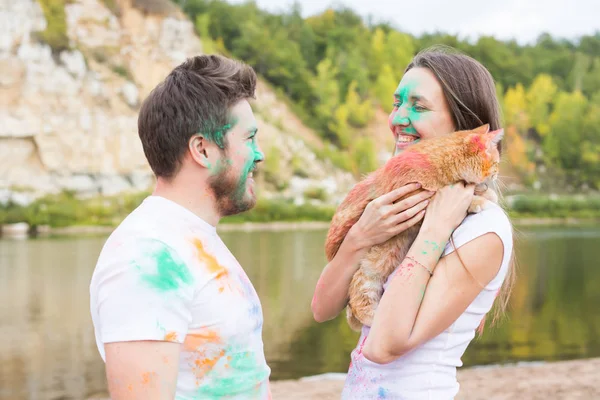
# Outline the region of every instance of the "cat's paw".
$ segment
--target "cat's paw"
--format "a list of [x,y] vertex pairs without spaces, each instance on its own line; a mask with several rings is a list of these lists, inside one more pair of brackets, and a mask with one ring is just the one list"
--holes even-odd
[[489,207],[489,205],[490,201],[485,198],[481,196],[474,196],[472,201],[468,209],[468,213],[472,213],[473,214],[478,213]]
[[362,322],[356,318],[356,317],[353,313],[350,307],[348,307],[347,310],[347,320],[348,324],[353,331],[359,332],[362,330],[362,326],[363,326]]

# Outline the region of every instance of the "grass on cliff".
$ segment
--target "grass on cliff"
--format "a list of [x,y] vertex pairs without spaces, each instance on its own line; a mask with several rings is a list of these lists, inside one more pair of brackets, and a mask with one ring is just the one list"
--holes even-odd
[[[136,208],[149,193],[145,192],[105,196],[83,199],[77,197],[73,192],[66,191],[59,194],[43,196],[27,206],[11,203],[0,205],[0,224],[26,222],[32,226],[48,225],[54,227],[62,227],[79,225],[116,226],[132,211]],[[547,217],[560,218],[600,218],[600,197],[596,195],[587,197],[573,196],[552,197],[540,195],[520,196],[513,200],[509,212],[512,217],[519,218],[528,217],[543,218]],[[334,206],[319,206],[308,204],[297,206],[288,201],[260,199],[255,207],[250,211],[242,214],[224,218],[222,223],[263,222],[296,221],[330,221],[335,211]]]
[[37,38],[50,46],[55,54],[70,48],[69,41],[67,34],[67,26],[65,10],[65,5],[70,3],[70,0],[38,0],[44,14],[47,24],[46,30],[36,33]]
[[[78,198],[73,192],[66,191],[59,194],[47,195],[26,206],[10,203],[0,206],[0,224],[8,224],[22,222],[26,222],[32,226],[48,225],[52,227],[61,227],[81,225],[106,226],[116,226],[132,211],[136,208],[149,193],[143,192],[132,194],[122,194],[114,196],[101,196],[85,199]],[[331,207],[310,205],[296,206],[289,202],[274,200],[265,200],[261,199],[251,211],[238,215],[225,218],[222,222],[227,223],[256,222],[291,221],[329,221],[333,215],[335,209]]]

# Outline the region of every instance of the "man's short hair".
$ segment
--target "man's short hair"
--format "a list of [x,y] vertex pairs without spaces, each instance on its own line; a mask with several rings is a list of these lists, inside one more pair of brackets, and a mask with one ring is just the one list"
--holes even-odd
[[191,58],[174,69],[149,95],[142,104],[138,119],[138,131],[145,155],[151,168],[156,176],[168,179],[174,177],[179,170],[190,138],[196,134],[201,133],[214,142],[223,150],[227,147],[225,133],[235,121],[229,121],[229,108],[242,99],[255,98],[256,74],[251,67],[239,61],[216,55],[203,55]]

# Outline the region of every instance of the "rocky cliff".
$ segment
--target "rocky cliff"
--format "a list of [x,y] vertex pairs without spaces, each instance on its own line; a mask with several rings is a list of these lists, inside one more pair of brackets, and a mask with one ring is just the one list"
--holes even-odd
[[[146,190],[152,186],[153,177],[144,157],[137,133],[137,114],[141,100],[170,70],[188,57],[202,53],[202,43],[195,33],[193,25],[175,6],[167,15],[152,15],[139,10],[126,1],[120,1],[118,17],[99,0],[73,0],[64,5],[69,49],[57,52],[36,38],[36,32],[45,30],[47,22],[40,4],[33,0],[0,0],[0,201],[10,198],[25,203],[39,194],[69,190],[88,195],[102,194],[109,195],[132,190]],[[260,129],[260,142],[266,153],[268,166],[258,180],[264,197],[282,196],[301,204],[308,197],[328,202],[338,202],[354,181],[352,175],[336,168],[327,160],[320,160],[316,154],[324,145],[318,136],[300,121],[264,82],[260,80],[254,105]]]

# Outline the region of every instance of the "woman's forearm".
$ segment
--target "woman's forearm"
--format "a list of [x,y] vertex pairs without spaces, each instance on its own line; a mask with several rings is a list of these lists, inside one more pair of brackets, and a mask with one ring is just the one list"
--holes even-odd
[[348,290],[353,276],[359,266],[360,259],[365,255],[366,249],[361,243],[355,232],[351,229],[345,239],[342,243],[335,257],[327,264],[322,273],[317,284],[312,301],[311,306],[314,318],[318,322],[323,322],[335,318],[343,309],[347,305],[348,299]]
[[[421,231],[415,240],[387,288],[378,305],[371,330],[363,350],[365,357],[377,362],[388,362],[401,355],[410,347],[411,338],[419,310],[431,275],[427,270],[433,271],[445,246],[449,236],[441,233],[430,231]],[[403,318],[398,318],[399,314]]]

